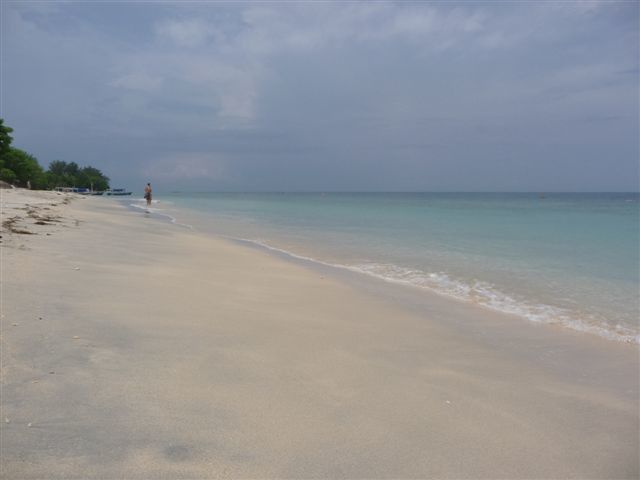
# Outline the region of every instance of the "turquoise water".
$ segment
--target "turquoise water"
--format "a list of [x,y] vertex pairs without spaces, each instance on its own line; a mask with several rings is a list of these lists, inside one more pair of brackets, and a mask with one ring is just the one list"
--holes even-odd
[[530,321],[557,324],[626,342],[639,343],[640,207],[638,193],[592,194],[504,194],[414,193],[302,194],[177,193],[163,195],[154,208],[202,230],[249,241],[297,256],[451,296],[497,310],[516,314]]

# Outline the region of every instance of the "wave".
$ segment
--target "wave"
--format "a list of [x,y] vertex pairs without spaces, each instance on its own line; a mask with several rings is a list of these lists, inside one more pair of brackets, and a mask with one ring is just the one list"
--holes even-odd
[[[146,204],[140,204],[132,203],[128,205],[135,209],[143,210],[144,212],[168,218],[171,223],[179,226],[194,230],[192,225],[185,224],[177,222],[177,219],[163,210],[158,208],[147,207]],[[153,203],[160,203],[156,201],[152,201],[152,205]],[[146,200],[142,199],[143,203]]]
[[600,319],[580,317],[566,309],[549,305],[532,303],[514,298],[502,292],[490,283],[479,281],[467,282],[455,279],[443,272],[425,272],[421,270],[407,268],[392,264],[372,263],[349,265],[325,262],[311,257],[301,255],[275,247],[259,239],[233,238],[234,240],[248,243],[298,259],[362,274],[389,282],[423,289],[452,298],[475,304],[495,311],[515,315],[533,322],[561,326],[582,332],[596,335],[610,340],[628,343],[640,344],[640,334],[620,324],[612,326]]
[[[173,205],[173,202],[168,201],[164,200],[161,201],[156,199],[152,199],[151,203],[154,205],[162,203],[164,205]],[[130,201],[137,202],[142,204],[146,204],[146,199],[144,198],[132,198],[134,199],[130,199]]]

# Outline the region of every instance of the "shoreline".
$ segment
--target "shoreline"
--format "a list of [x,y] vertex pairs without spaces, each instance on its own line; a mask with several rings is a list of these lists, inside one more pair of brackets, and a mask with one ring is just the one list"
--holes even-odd
[[[217,237],[232,241],[240,245],[248,246],[294,262],[350,272],[357,275],[362,275],[383,282],[411,289],[416,292],[428,295],[436,295],[454,302],[460,302],[483,310],[492,312],[499,315],[512,317],[521,322],[523,321],[537,325],[572,331],[598,337],[614,343],[639,346],[640,342],[640,335],[632,333],[626,333],[608,330],[604,327],[581,323],[551,320],[534,320],[526,313],[511,311],[507,309],[498,308],[489,304],[476,302],[456,295],[427,286],[422,286],[406,281],[380,275],[347,265],[328,263],[314,258],[302,256],[258,241],[221,235],[217,235]],[[530,308],[526,304],[524,308]]]
[[138,478],[299,477],[584,478],[633,478],[638,476],[637,349],[577,333],[552,337],[549,326],[509,324],[513,319],[430,295],[419,299],[405,288],[313,268],[149,218],[100,199],[79,199],[61,207],[59,224],[38,226],[38,235],[3,237],[2,408],[2,475],[21,478],[104,477]]
[[[313,253],[298,253],[306,249],[300,244],[298,249],[283,249],[271,242],[263,240],[259,231],[252,236],[235,236],[223,233],[207,224],[213,220],[199,211],[176,205],[170,201],[169,214],[160,206],[153,209],[153,214],[161,218],[168,218],[172,223],[242,245],[261,250],[287,260],[310,266],[316,265],[351,272],[391,284],[398,285],[418,291],[426,295],[434,294],[455,302],[459,302],[502,315],[506,315],[538,325],[546,325],[554,329],[560,328],[595,336],[620,344],[640,345],[640,335],[634,327],[625,326],[623,321],[613,321],[609,318],[589,319],[589,315],[583,311],[581,316],[562,307],[545,303],[538,300],[512,297],[491,284],[478,279],[481,291],[479,298],[472,281],[451,279],[444,271],[437,274],[423,272],[394,264],[389,265],[401,273],[389,275],[366,267],[379,265],[375,263],[362,265],[352,264],[343,257],[342,261],[318,259]],[[122,202],[130,209],[139,210],[143,207],[127,202]],[[434,283],[425,281],[426,275],[439,277]],[[187,218],[188,224],[179,222],[179,218]],[[404,278],[404,274],[409,274],[409,279]]]

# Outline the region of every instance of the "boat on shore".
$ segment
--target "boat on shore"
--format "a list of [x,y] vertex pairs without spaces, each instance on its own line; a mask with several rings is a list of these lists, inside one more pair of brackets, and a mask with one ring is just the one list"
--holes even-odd
[[112,196],[125,196],[132,195],[132,192],[128,191],[124,188],[110,189],[102,191],[95,191],[88,188],[70,187],[56,187],[55,191],[59,192],[70,193],[77,193],[83,195],[96,195],[103,196],[101,195]]
[[96,194],[99,192],[95,192],[88,188],[80,187],[57,187],[53,190],[57,192],[70,193],[76,193],[85,195]]
[[132,195],[132,192],[128,191],[124,189],[110,189],[105,191],[104,190],[104,195],[111,196],[121,196]]

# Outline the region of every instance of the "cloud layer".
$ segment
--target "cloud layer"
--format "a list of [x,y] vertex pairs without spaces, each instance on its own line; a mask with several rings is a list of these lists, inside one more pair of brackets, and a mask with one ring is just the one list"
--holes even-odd
[[34,153],[44,163],[57,159],[89,163],[105,170],[116,182],[132,187],[149,179],[169,188],[244,190],[629,190],[638,188],[638,5],[634,2],[570,2],[537,4],[352,2],[266,3],[24,3],[2,2],[2,115],[15,130],[15,144]]

